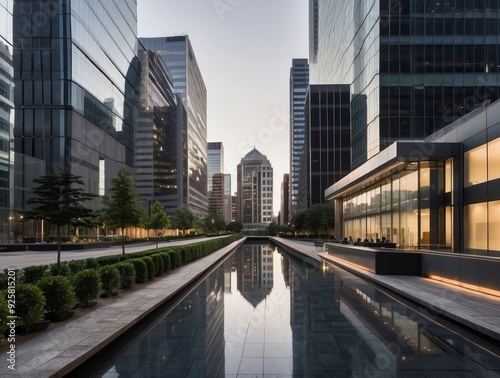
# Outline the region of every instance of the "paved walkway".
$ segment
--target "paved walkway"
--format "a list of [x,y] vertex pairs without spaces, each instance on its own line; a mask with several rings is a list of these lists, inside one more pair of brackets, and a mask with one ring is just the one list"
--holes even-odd
[[[115,297],[99,301],[99,305],[76,315],[76,319],[50,325],[49,329],[39,334],[16,337],[16,371],[9,370],[6,358],[8,347],[5,342],[0,347],[0,377],[61,377],[92,356],[125,332],[191,282],[201,275],[211,266],[234,250],[243,241],[238,241],[204,258],[191,263],[145,284],[140,284]],[[314,246],[311,242],[300,242],[277,238],[271,238],[287,249],[316,263],[330,262],[387,288],[473,329],[500,341],[500,298],[455,287],[419,277],[383,276],[373,274],[336,259]]]
[[278,243],[312,259],[332,263],[401,295],[429,309],[436,314],[444,316],[496,340],[500,341],[500,298],[495,296],[466,289],[422,277],[377,275],[352,265],[314,247],[312,242],[300,242],[279,238],[272,238]]
[[110,343],[168,300],[176,293],[203,274],[206,270],[238,247],[245,239],[241,239],[203,258],[190,263],[144,284],[137,284],[133,290],[127,290],[115,297],[98,301],[101,305],[88,309],[76,319],[72,319],[62,323],[51,324],[47,330],[37,334],[22,336],[16,336],[16,351],[15,372],[9,369],[7,358],[8,347],[6,342],[0,346],[0,377],[4,378],[13,377],[62,377]]

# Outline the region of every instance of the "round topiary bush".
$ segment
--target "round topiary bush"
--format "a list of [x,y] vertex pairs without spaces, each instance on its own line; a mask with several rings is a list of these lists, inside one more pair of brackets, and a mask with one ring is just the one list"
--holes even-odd
[[105,296],[110,296],[117,292],[121,285],[121,276],[119,270],[114,266],[104,266],[99,269],[99,273],[101,278],[102,290],[103,288]]
[[129,262],[125,261],[120,263],[112,265],[118,269],[121,277],[121,288],[125,289],[129,288],[135,284],[136,280],[136,275],[134,265]]
[[174,270],[181,265],[180,261],[180,257],[178,253],[172,249],[168,249],[166,253],[169,255],[170,261],[170,269],[173,270]]
[[33,284],[18,284],[16,287],[16,301],[15,314],[17,317],[16,325],[21,328],[26,334],[30,331],[34,324],[42,320],[44,316],[44,312],[45,298],[41,289],[37,286]]
[[68,262],[61,262],[58,267],[57,263],[49,265],[49,273],[51,276],[55,276],[60,275],[60,276],[69,277],[71,276],[71,271]]
[[148,269],[146,263],[143,259],[137,258],[138,259],[134,259],[126,260],[131,263],[132,263],[135,269],[136,281],[134,282],[139,283],[143,283],[147,281],[148,279]]
[[73,283],[75,294],[77,298],[84,306],[88,306],[89,302],[99,297],[101,293],[101,278],[97,270],[91,269],[86,269],[76,273],[73,277]]
[[37,265],[33,266],[29,266],[22,269],[22,271],[23,283],[28,284],[35,284],[41,279],[48,273],[48,265]]
[[170,266],[170,258],[167,252],[161,252],[157,254],[162,260],[163,264],[163,272],[167,272],[171,269]]
[[68,278],[61,276],[48,276],[41,279],[37,284],[37,285],[42,291],[45,297],[45,309],[47,312],[60,313],[73,307],[75,300],[74,290]]
[[154,254],[150,256],[153,260],[155,264],[156,270],[156,276],[160,276],[163,273],[164,269],[164,265],[162,257],[158,254]]
[[71,260],[69,261],[68,262],[68,266],[72,275],[73,275],[82,270],[86,268],[85,264],[85,260]]
[[147,267],[147,279],[150,280],[155,277],[156,273],[156,266],[154,261],[152,257],[147,256],[147,257],[140,258],[146,263]]

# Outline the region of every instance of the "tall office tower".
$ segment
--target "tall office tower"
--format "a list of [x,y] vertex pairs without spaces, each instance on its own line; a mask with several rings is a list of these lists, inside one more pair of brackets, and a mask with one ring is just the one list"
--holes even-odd
[[[15,103],[19,108],[15,116],[15,151],[45,161],[46,174],[63,170],[82,177],[86,190],[103,196],[120,168],[134,165],[133,124],[136,113],[137,89],[139,73],[139,64],[137,56],[137,6],[135,0],[126,0],[118,2],[104,1],[55,0],[48,2],[20,1],[15,0],[13,19],[15,89]],[[92,206],[97,207],[99,202],[97,198]]]
[[194,214],[200,217],[205,216],[208,210],[207,183],[207,91],[188,36],[180,36],[149,38],[139,38],[146,50],[151,50],[157,53],[163,60],[173,80],[174,92],[180,96],[187,113],[187,128],[186,133],[182,135],[184,143],[187,147],[187,169],[184,173],[188,176],[186,189],[187,197],[187,203]]
[[244,230],[249,230],[264,229],[272,222],[273,210],[273,169],[267,157],[254,148],[254,149],[247,154],[241,160],[237,167],[237,185],[238,207],[238,220],[243,224]]
[[[154,200],[163,203],[165,211],[172,214],[183,202],[181,189],[185,184],[181,169],[179,169],[180,157],[187,155],[177,135],[182,135],[183,123],[177,121],[177,105],[176,96],[173,92],[172,80],[161,58],[154,52],[140,49],[139,56],[141,67],[141,72],[138,107],[138,114],[135,124],[135,166],[136,188],[139,195],[145,200],[144,204],[148,207]],[[181,113],[183,106],[181,102],[179,105]]]
[[208,207],[209,212],[217,215],[222,218],[224,217],[224,192],[225,182],[224,184],[225,175],[221,172],[212,174],[212,189],[209,195],[209,209]]
[[232,217],[232,206],[231,185],[231,174],[224,174],[224,211],[223,209],[225,223],[227,224],[231,222],[233,218]]
[[13,136],[14,114],[14,76],[12,56],[13,52],[12,19],[13,4],[12,1],[4,1],[0,3],[0,20],[3,20],[0,26],[0,131],[0,207],[0,221],[2,225],[1,236],[1,243],[12,241],[12,217],[14,214],[10,212],[13,204],[13,171],[12,167],[11,154]]
[[500,62],[498,33],[500,4],[496,1],[462,1],[386,0],[346,1],[310,0],[310,80],[312,84],[351,84],[351,129],[352,167],[357,167],[396,140],[422,138],[442,128],[485,102],[498,99],[500,82]]
[[224,148],[222,142],[208,142],[207,149],[207,155],[208,159],[207,168],[208,175],[207,186],[207,190],[209,194],[212,189],[212,176],[216,173],[220,173],[224,171]]
[[231,222],[238,221],[238,197],[236,192],[234,196],[233,194],[231,197]]
[[298,208],[300,211],[308,209],[313,204],[323,203],[325,190],[350,172],[350,99],[349,85],[310,85],[307,93],[305,109],[306,119],[306,135],[301,163],[299,194],[298,193],[299,204]]
[[290,221],[289,214],[289,202],[290,204],[289,195],[289,189],[290,185],[289,178],[290,174],[283,174],[283,180],[281,186],[281,202],[279,222],[280,225],[285,225]]
[[305,138],[305,101],[307,89],[309,82],[309,67],[307,59],[293,59],[290,71],[290,165],[290,177],[289,200],[290,202],[287,206],[289,210],[289,214],[287,214],[287,218],[291,219],[293,215],[297,212],[300,169],[300,161]]

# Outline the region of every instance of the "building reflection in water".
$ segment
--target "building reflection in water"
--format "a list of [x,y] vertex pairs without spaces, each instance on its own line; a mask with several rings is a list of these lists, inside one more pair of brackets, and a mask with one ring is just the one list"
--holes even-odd
[[414,311],[362,279],[336,267],[329,266],[325,269],[311,266],[267,245],[244,245],[194,289],[173,309],[154,324],[111,361],[106,371],[97,376],[115,377],[136,376],[194,376],[217,377],[244,375],[255,376],[271,375],[290,376],[334,376],[340,374],[351,377],[374,376],[396,376],[403,371],[414,375],[426,370],[447,372],[459,370],[464,372],[500,369],[500,359],[485,350],[490,347],[483,339],[481,347],[464,339],[460,333],[436,324],[430,319]]

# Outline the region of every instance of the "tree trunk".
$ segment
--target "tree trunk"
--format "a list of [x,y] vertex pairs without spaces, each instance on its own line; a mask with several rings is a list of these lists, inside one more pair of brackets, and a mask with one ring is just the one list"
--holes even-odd
[[60,274],[60,266],[61,248],[61,226],[57,226],[57,274]]
[[121,228],[121,232],[122,244],[122,254],[125,254],[125,245],[124,234],[124,230],[125,229]]

